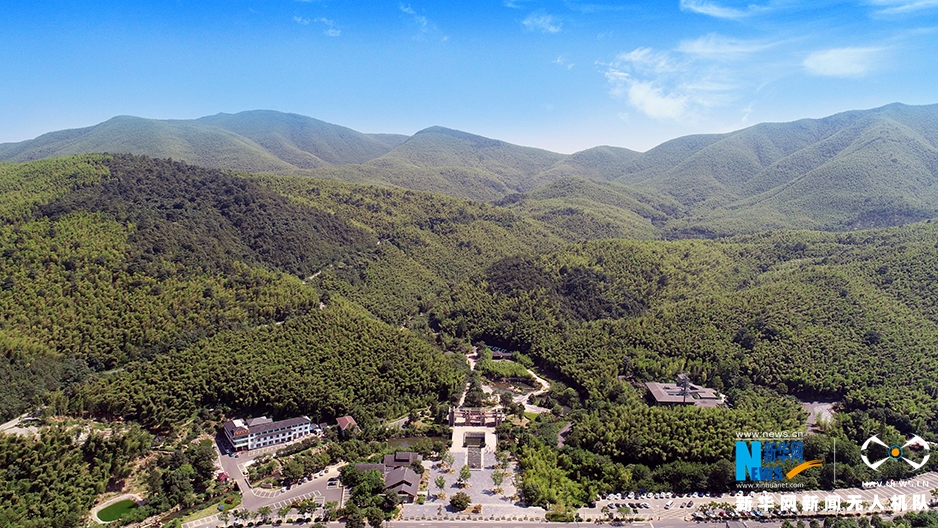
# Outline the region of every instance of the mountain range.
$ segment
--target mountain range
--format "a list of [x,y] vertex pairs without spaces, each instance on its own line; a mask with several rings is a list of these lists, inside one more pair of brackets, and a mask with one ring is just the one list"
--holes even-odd
[[0,144],[0,161],[23,161],[83,153],[129,153],[176,159],[211,168],[298,175],[360,183],[396,186],[505,205],[531,214],[550,225],[577,226],[591,236],[683,237],[720,235],[780,228],[839,230],[896,225],[938,216],[938,105],[916,106],[894,104],[874,109],[846,112],[820,119],[805,119],[788,123],[764,123],[730,133],[687,136],[668,141],[644,153],[604,145],[568,155],[517,145],[435,125],[411,135],[367,134],[300,115],[261,110],[209,116],[193,120],[159,120],[120,116],[91,127],[49,133],[24,142]]

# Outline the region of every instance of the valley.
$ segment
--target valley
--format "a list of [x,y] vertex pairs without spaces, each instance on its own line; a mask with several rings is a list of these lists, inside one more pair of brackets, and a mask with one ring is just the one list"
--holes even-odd
[[[801,490],[858,489],[866,482],[912,478],[935,469],[931,460],[918,471],[900,462],[875,469],[863,462],[861,445],[872,436],[898,446],[914,435],[938,442],[938,196],[938,106],[890,106],[814,120],[758,125],[737,132],[675,139],[643,153],[605,146],[566,156],[436,126],[410,136],[367,134],[293,114],[261,111],[172,122],[120,117],[90,128],[52,133],[0,148],[0,422],[28,413],[30,435],[0,434],[0,526],[78,526],[104,498],[131,493],[144,499],[117,523],[150,519],[177,526],[207,507],[257,509],[277,497],[243,500],[215,471],[232,465],[212,447],[221,425],[234,418],[303,416],[329,426],[320,451],[287,452],[268,479],[289,486],[292,472],[327,466],[346,485],[328,518],[342,517],[350,525],[396,517],[414,523],[439,516],[466,481],[455,478],[463,459],[447,463],[453,431],[449,409],[459,405],[501,415],[484,456],[487,482],[471,479],[470,499],[503,502],[556,522],[603,515],[595,497],[626,492],[727,494],[752,481],[738,478],[739,432],[806,432],[809,417],[801,402],[838,402],[803,438],[803,458],[821,463],[788,479]],[[424,504],[400,508],[397,496],[341,467],[375,462],[404,444],[425,456]],[[682,379],[721,396],[714,406],[655,401],[646,384],[673,384]],[[359,426],[351,435],[333,424],[352,415]],[[433,498],[437,475],[448,498]],[[520,384],[532,387],[523,395],[509,390]]]

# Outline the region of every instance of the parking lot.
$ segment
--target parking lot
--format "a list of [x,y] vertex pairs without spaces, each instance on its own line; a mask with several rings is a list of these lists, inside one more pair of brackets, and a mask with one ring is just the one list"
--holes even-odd
[[[856,511],[847,507],[861,508],[860,513],[871,513],[871,505],[881,504],[883,508],[874,508],[876,513],[890,512],[892,496],[905,495],[903,510],[907,511],[913,508],[912,495],[926,496],[926,507],[935,507],[938,503],[932,501],[931,490],[938,487],[938,473],[929,472],[901,482],[893,482],[883,486],[866,488],[848,488],[831,491],[822,490],[740,491],[723,494],[714,494],[702,492],[687,494],[660,493],[656,494],[627,493],[611,494],[596,499],[594,507],[580,508],[580,515],[585,519],[609,519],[608,514],[601,510],[606,506],[608,511],[615,512],[620,508],[629,508],[633,513],[628,516],[651,520],[679,519],[688,521],[733,518],[744,518],[763,520],[776,517],[783,503],[783,495],[795,496],[802,509],[795,511],[786,511],[788,515],[800,514],[813,516]],[[817,511],[804,511],[803,496],[815,496],[819,502]],[[840,510],[825,510],[827,498],[837,496]],[[711,503],[721,505],[712,509],[709,515],[703,512],[709,510]]]

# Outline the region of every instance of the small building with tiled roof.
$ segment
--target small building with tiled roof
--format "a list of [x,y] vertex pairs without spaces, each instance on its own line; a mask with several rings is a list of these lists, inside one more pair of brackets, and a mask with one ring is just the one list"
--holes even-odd
[[337,422],[340,432],[343,436],[347,435],[350,431],[359,427],[353,417],[347,415],[337,418]]
[[409,467],[414,462],[422,462],[422,456],[416,453],[408,452],[398,452],[392,455],[385,455],[383,464],[364,463],[355,465],[355,468],[362,472],[376,470],[382,473],[384,477],[384,489],[396,492],[403,502],[411,503],[417,498],[421,476]]
[[392,469],[385,474],[385,490],[396,492],[404,502],[413,502],[416,498],[419,492],[420,476],[414,471],[408,467],[398,467]]
[[415,462],[422,462],[422,455],[414,452],[395,452],[397,453],[385,455],[383,460],[384,465],[390,468],[399,467],[406,467],[410,466]]

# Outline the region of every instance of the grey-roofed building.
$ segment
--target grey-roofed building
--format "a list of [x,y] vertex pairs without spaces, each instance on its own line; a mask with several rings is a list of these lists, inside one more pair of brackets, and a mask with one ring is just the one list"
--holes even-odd
[[413,502],[416,498],[419,490],[420,476],[408,467],[399,467],[389,470],[385,475],[385,490],[394,491],[406,502]]
[[229,421],[224,424],[224,430],[228,440],[236,451],[250,450],[288,442],[307,436],[312,432],[310,419],[305,416],[276,421],[263,416],[246,420],[237,419]]
[[686,375],[680,375],[677,383],[658,383],[652,382],[644,383],[653,401],[660,405],[696,405],[702,407],[716,407],[724,404],[724,397],[715,390],[690,383]]
[[423,460],[420,454],[409,452],[399,452],[392,455],[386,455],[383,464],[356,464],[355,468],[362,472],[370,470],[378,470],[384,475],[384,489],[396,492],[404,502],[413,502],[417,497],[421,477],[408,466],[414,462]]
[[423,460],[420,454],[413,452],[395,452],[397,453],[385,455],[383,461],[385,466],[390,468],[399,467],[406,467],[412,465],[415,461],[419,462]]
[[356,469],[363,473],[370,470],[376,470],[383,474],[388,470],[384,464],[377,464],[361,463],[354,465]]

